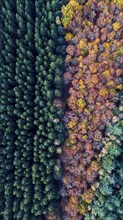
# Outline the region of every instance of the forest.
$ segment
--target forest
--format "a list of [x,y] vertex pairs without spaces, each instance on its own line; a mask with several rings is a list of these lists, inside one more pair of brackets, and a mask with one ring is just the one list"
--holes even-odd
[[0,5],[0,125],[0,220],[123,220],[123,0],[14,0],[1,0]]

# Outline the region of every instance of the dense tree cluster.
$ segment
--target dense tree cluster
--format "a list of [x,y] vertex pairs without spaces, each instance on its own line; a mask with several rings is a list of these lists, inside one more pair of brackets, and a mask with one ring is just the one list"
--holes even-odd
[[1,124],[0,126],[1,132],[0,137],[1,135],[0,142],[1,146],[0,151],[0,217],[2,220],[4,215],[4,219],[13,219],[13,203],[14,197],[13,193],[14,177],[14,157],[16,134],[15,135],[16,123],[16,116],[14,112],[15,99],[14,88],[16,84],[15,79],[16,57],[16,47],[15,43],[16,35],[16,30],[15,7],[15,3],[11,1],[1,1],[1,7],[0,11],[1,13],[1,50],[0,59],[1,57],[0,76],[1,95],[0,102],[0,120]]
[[64,141],[64,126],[61,120],[64,114],[63,91],[63,76],[63,68],[62,68],[64,59],[65,51],[64,32],[62,26],[58,27],[56,23],[56,17],[61,15],[59,10],[63,2],[49,1],[43,2],[36,0],[36,11],[35,34],[35,43],[37,55],[36,58],[36,74],[35,97],[35,117],[36,133],[34,137],[34,163],[32,168],[34,189],[33,209],[33,213],[36,215],[45,214],[52,211],[56,205],[56,201],[59,200],[58,186],[57,179],[61,176],[59,176],[61,171],[57,158],[57,149]]
[[[0,215],[1,219],[6,219],[10,220],[17,219],[44,219],[44,215],[47,220],[54,213],[54,209],[58,210],[59,193],[58,192],[58,181],[61,177],[61,165],[58,158],[57,150],[64,141],[65,137],[64,126],[61,120],[64,114],[63,85],[62,81],[65,52],[65,48],[64,31],[62,26],[57,24],[61,16],[61,7],[65,1],[60,2],[55,0],[49,1],[36,0],[30,1],[26,0],[22,1],[18,0],[14,1],[1,1],[1,43],[1,76],[0,80],[1,90],[1,114],[0,119],[1,123],[0,132],[1,147],[0,156],[0,194],[1,198],[0,205]],[[60,212],[55,211],[56,219]]]
[[113,110],[113,116],[112,120],[106,129],[105,136],[103,139],[104,147],[100,153],[100,155],[103,154],[101,161],[102,166],[99,172],[99,187],[97,191],[95,191],[95,197],[93,203],[89,205],[89,208],[90,212],[86,215],[85,219],[87,220],[96,219],[104,220],[102,219],[111,220],[116,220],[114,219],[122,220],[123,218],[123,146],[122,148],[123,140],[123,93],[119,93],[116,97],[115,100],[116,106]]
[[[62,23],[66,32],[65,38],[67,42],[65,65],[64,82],[66,86],[67,96],[67,109],[65,113],[64,120],[66,126],[68,130],[68,138],[63,146],[62,154],[61,158],[64,165],[64,175],[62,179],[61,195],[62,197],[62,205],[66,214],[64,218],[72,220],[77,219],[84,219],[85,214],[89,211],[89,204],[91,204],[95,196],[95,190],[99,188],[99,173],[103,165],[101,159],[103,157],[104,145],[102,141],[105,136],[105,131],[113,117],[113,109],[116,105],[114,101],[115,94],[123,89],[122,70],[123,41],[122,37],[123,27],[123,9],[121,4],[115,4],[115,1],[103,1],[89,0],[87,1],[71,0],[67,4],[62,7]],[[118,209],[121,209],[120,204]],[[103,187],[107,187],[104,184]],[[91,217],[94,219],[97,217]]]
[[28,0],[25,0],[21,2],[17,0],[16,3],[17,8],[16,17],[17,26],[16,49],[16,55],[17,53],[16,62],[16,71],[15,73],[16,85],[14,89],[16,100],[14,112],[17,118],[17,128],[15,132],[17,136],[17,140],[15,141],[16,149],[14,153],[14,164],[15,168],[14,173],[15,177],[14,186],[14,197],[15,195],[13,210],[15,219],[23,218],[24,219],[31,219],[31,213],[33,194],[32,175],[33,153],[34,144],[33,143],[33,137],[35,132],[34,119],[34,97],[36,76],[35,75],[35,55],[34,34],[35,12],[34,1],[29,2]]

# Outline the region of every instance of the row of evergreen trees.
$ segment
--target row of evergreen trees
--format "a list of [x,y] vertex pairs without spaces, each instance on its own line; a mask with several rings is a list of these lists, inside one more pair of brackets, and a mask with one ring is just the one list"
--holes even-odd
[[15,99],[14,88],[16,84],[15,79],[16,57],[16,46],[15,42],[16,36],[16,22],[15,15],[16,17],[15,11],[16,5],[15,7],[15,2],[11,1],[1,1],[1,44],[1,58],[0,77],[1,93],[0,114],[1,126],[2,132],[1,130],[1,134],[0,165],[1,163],[0,172],[0,219],[13,219],[13,205],[14,197],[13,193],[14,177],[14,163],[13,165],[14,157],[14,152],[16,147],[15,144],[16,136],[15,132],[16,126],[16,116],[14,112]]
[[[51,212],[57,204],[55,203],[59,198],[57,181],[55,179],[54,168],[56,164],[57,155],[56,152],[56,147],[55,143],[61,144],[64,140],[64,128],[63,124],[60,120],[64,113],[64,109],[62,107],[59,111],[53,104],[55,99],[62,99],[63,85],[62,86],[63,64],[65,52],[64,41],[64,32],[61,27],[58,27],[55,22],[55,19],[58,11],[63,3],[56,1],[40,1],[36,0],[36,11],[35,34],[35,44],[37,53],[36,60],[36,72],[35,101],[35,116],[36,134],[34,138],[34,153],[33,178],[34,189],[33,212],[36,215],[46,214],[47,212]],[[57,118],[57,125],[53,122]],[[59,37],[61,34],[61,42],[59,42]],[[60,28],[61,33],[58,32]],[[38,206],[38,212],[36,211]]]
[[16,63],[16,71],[15,75],[16,85],[14,89],[16,100],[14,112],[17,118],[17,127],[15,132],[17,136],[16,143],[16,149],[14,153],[14,164],[15,168],[14,173],[15,177],[14,186],[14,196],[15,196],[13,209],[14,213],[14,219],[31,219],[32,214],[31,213],[33,198],[32,170],[33,158],[33,152],[34,146],[33,141],[33,137],[35,133],[34,118],[34,112],[35,84],[36,80],[35,71],[35,53],[34,36],[35,14],[35,1],[30,1],[26,0],[22,1],[17,0],[16,3],[17,7],[16,18],[17,26],[16,49],[17,56]]
[[54,100],[58,101],[62,101],[63,97],[63,87],[62,82],[63,70],[63,66],[65,51],[64,32],[62,27],[56,24],[56,16],[61,16],[60,8],[65,1],[51,0],[24,0],[22,1],[2,0],[0,7],[2,32],[1,32],[2,52],[0,57],[1,63],[1,75],[0,79],[1,91],[1,99],[0,108],[1,114],[0,118],[1,124],[0,145],[1,143],[0,157],[0,219],[10,220],[17,219],[21,219],[25,220],[30,219],[44,219],[47,213],[51,213],[57,205],[59,200],[58,185],[57,179],[60,179],[60,168],[56,166],[58,160],[57,151],[57,147],[63,143],[65,138],[64,126],[61,120],[64,113],[64,105],[60,109],[54,105]]

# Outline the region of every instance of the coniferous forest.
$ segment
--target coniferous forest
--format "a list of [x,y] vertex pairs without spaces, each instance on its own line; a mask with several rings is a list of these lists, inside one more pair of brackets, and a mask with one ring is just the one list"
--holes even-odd
[[123,220],[123,0],[0,0],[0,7],[0,220]]

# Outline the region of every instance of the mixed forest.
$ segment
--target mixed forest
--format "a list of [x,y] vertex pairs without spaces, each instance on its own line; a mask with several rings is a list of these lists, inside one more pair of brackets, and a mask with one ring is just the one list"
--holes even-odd
[[123,0],[1,0],[0,5],[0,125],[0,220],[123,220]]

